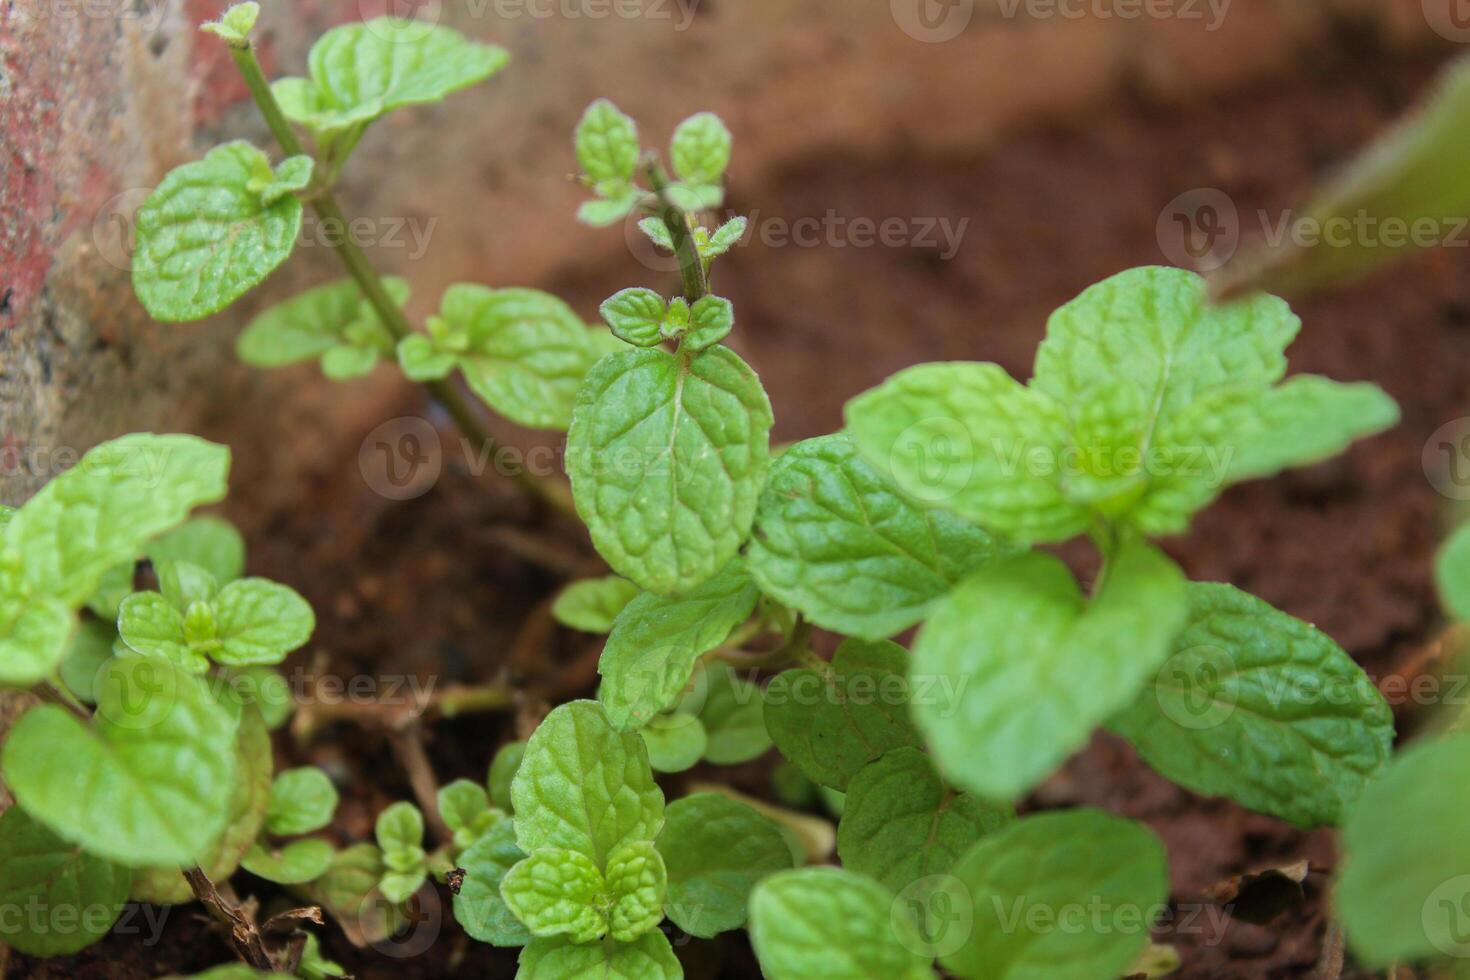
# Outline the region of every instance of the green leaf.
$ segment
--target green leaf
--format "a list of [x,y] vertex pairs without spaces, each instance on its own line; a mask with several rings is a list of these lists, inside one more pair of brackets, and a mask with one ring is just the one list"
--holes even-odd
[[1470,621],[1470,523],[1459,527],[1440,548],[1436,555],[1434,569],[1435,582],[1441,603],[1450,616],[1461,622]]
[[1096,598],[1086,601],[1065,565],[1053,556],[1036,552],[999,562],[967,578],[935,610],[916,639],[909,682],[927,684],[934,696],[915,698],[914,717],[947,778],[989,800],[1013,800],[1035,786],[1088,740],[1095,728],[1131,703],[1168,656],[1171,641],[1184,625],[1187,605],[1184,577],[1169,559],[1144,544],[1120,548]]
[[848,639],[840,646],[824,673],[807,668],[783,671],[766,688],[764,711],[768,730],[780,753],[816,782],[842,791],[862,768],[891,750],[904,746],[921,747],[921,740],[910,719],[909,656],[899,645],[885,641],[871,643]]
[[941,506],[989,530],[1027,540],[1061,542],[1081,532],[1089,525],[1088,511],[1065,497],[1056,467],[1031,465],[1033,458],[1054,459],[1069,445],[1068,421],[1060,405],[1044,393],[1022,386],[995,364],[953,362],[921,365],[899,372],[881,385],[849,401],[845,413],[848,430],[865,459],[903,494],[932,506]]
[[154,563],[154,570],[159,580],[161,593],[175,609],[186,610],[195,602],[208,602],[218,593],[219,583],[208,571],[189,562],[166,560]]
[[[872,877],[896,895],[912,895],[905,890],[932,876],[948,874],[961,856],[980,838],[998,830],[1015,820],[1011,807],[987,804],[967,794],[957,794],[946,787],[928,756],[916,748],[897,748],[862,769],[849,783],[837,838],[838,853],[845,869]],[[925,922],[922,934],[933,934],[934,923]],[[919,902],[921,909],[929,910],[929,902]]]
[[[271,307],[254,318],[237,339],[236,353],[245,363],[262,368],[276,368],[317,358],[332,356],[335,362],[356,359],[360,361],[373,352],[386,354],[394,350],[392,336],[352,279],[341,279],[303,292]],[[390,297],[401,306],[407,300],[411,292],[407,281],[396,277],[385,277],[384,285]],[[336,363],[338,369],[348,365]]]
[[696,588],[726,566],[748,534],[767,467],[772,416],[768,399],[753,371],[729,349],[717,346],[690,357],[646,348],[609,355],[594,365],[580,391],[568,439],[567,465],[579,514],[585,519],[597,548],[614,570],[655,594],[672,595]]
[[723,255],[744,239],[749,224],[745,217],[735,217],[724,223],[710,235],[708,243],[701,250],[701,254],[706,260]]
[[690,309],[689,331],[683,336],[682,344],[692,351],[702,351],[722,341],[732,331],[734,324],[733,306],[729,300],[715,296],[704,296],[695,302]]
[[[260,180],[286,179],[285,163],[273,176],[267,156],[248,142],[236,141],[213,148],[204,159],[171,170],[140,208],[136,218],[136,247],[131,267],[134,290],[151,316],[165,322],[195,321],[221,311],[261,282],[291,254],[302,223],[302,201],[290,193],[265,200]],[[292,165],[291,171],[310,171],[310,159]]]
[[568,585],[557,597],[552,608],[553,617],[562,624],[584,632],[605,634],[610,632],[617,617],[640,592],[639,588],[620,576],[610,575],[598,578],[581,580]]
[[576,129],[575,138],[576,155],[583,171],[595,184],[616,187],[619,183],[628,184],[633,180],[640,151],[636,125],[632,119],[623,113],[611,102],[605,99],[598,99],[587,108]]
[[76,616],[64,602],[47,597],[30,595],[21,578],[22,569],[7,569],[0,553],[0,685],[27,689],[51,676],[68,652],[76,626]]
[[691,214],[720,207],[724,199],[724,189],[718,184],[696,184],[680,182],[668,185],[664,195],[674,207],[687,214]]
[[270,665],[281,662],[285,656],[307,643],[315,627],[315,617],[307,601],[289,587],[261,578],[247,578],[227,584],[211,604],[217,618],[219,647],[211,652],[215,661],[232,666]]
[[334,347],[325,352],[321,359],[321,368],[324,377],[329,380],[341,382],[365,376],[376,367],[380,359],[379,352],[371,348],[346,345]]
[[580,205],[577,215],[579,221],[592,227],[606,227],[620,223],[639,205],[642,195],[635,187],[624,191],[616,198],[588,200]]
[[1337,824],[1372,776],[1388,761],[1393,741],[1393,714],[1371,680],[1336,643],[1310,625],[1278,611],[1265,602],[1225,584],[1192,583],[1188,586],[1189,614],[1187,626],[1173,641],[1172,654],[1137,701],[1109,724],[1134,745],[1147,763],[1171,780],[1202,794],[1227,796],[1246,807],[1279,817],[1303,828]]
[[295,701],[286,678],[270,667],[247,667],[225,671],[229,693],[242,704],[252,706],[259,711],[268,729],[273,731],[280,727],[290,717],[295,707]]
[[200,516],[192,519],[160,537],[147,546],[146,553],[155,564],[170,561],[188,562],[202,568],[222,584],[238,579],[243,573],[245,562],[245,544],[240,532],[226,520],[211,516]]
[[730,666],[723,664],[707,665],[705,674],[706,692],[699,716],[708,737],[704,760],[717,765],[737,765],[754,759],[765,753],[773,744],[768,732],[764,716],[764,701],[760,688],[740,678]]
[[274,173],[267,177],[263,175],[252,179],[248,185],[249,190],[259,195],[261,204],[267,207],[284,198],[299,191],[304,191],[310,184],[314,169],[314,159],[305,155],[291,157],[283,161]]
[[0,917],[0,939],[19,952],[40,958],[73,954],[105,936],[120,915],[129,893],[130,871],[68,843],[14,805],[0,816],[0,908],[8,913]]
[[[213,882],[227,881],[240,866],[243,857],[258,836],[265,821],[271,782],[273,759],[269,734],[259,714],[253,711],[241,712],[235,740],[233,788],[225,830],[197,863]],[[192,887],[176,868],[148,868],[135,871],[131,894],[132,900],[161,905],[181,904],[194,899]]]
[[847,435],[838,434],[801,442],[784,453],[773,465],[760,501],[747,560],[764,593],[797,610],[818,626],[873,641],[891,636],[921,621],[932,604],[959,580],[1007,550],[985,532],[940,511],[926,511],[902,498],[858,453],[854,443]]
[[693,767],[704,756],[707,746],[707,733],[697,716],[686,714],[672,714],[655,717],[639,731],[647,749],[651,767],[655,772],[672,773],[683,772]]
[[732,136],[720,118],[712,113],[703,112],[684,120],[675,131],[671,147],[671,156],[674,169],[680,179],[692,184],[715,184],[722,179],[730,159],[732,148]]
[[671,803],[666,812],[666,821],[656,843],[666,865],[668,881],[667,914],[680,928],[692,935],[707,939],[742,926],[746,922],[748,894],[764,876],[792,867],[792,855],[778,827],[747,805],[716,793],[699,793]]
[[431,338],[423,334],[416,333],[402,339],[397,346],[397,355],[399,366],[408,380],[421,383],[443,379],[453,372],[459,361],[453,352],[438,350]]
[[494,289],[476,285],[456,284],[444,293],[439,315],[430,319],[428,327],[437,348],[454,351],[472,391],[495,410],[515,422],[533,428],[564,430],[571,422],[574,403],[583,378],[607,349],[568,305],[548,293],[522,288]]
[[201,681],[159,660],[113,660],[99,683],[100,703],[90,727],[62,708],[44,704],[25,713],[11,731],[0,756],[6,782],[19,804],[54,831],[98,856],[132,866],[189,864],[199,859],[223,828],[229,814],[234,772],[234,727],[213,701]]
[[76,466],[53,479],[32,498],[4,530],[3,546],[23,556],[25,579],[36,594],[55,598],[75,609],[93,595],[107,570],[136,558],[150,539],[182,522],[192,508],[224,498],[230,459],[229,449],[191,436],[139,434],[112,440],[89,451]]
[[646,592],[630,602],[615,622],[599,663],[599,672],[604,679],[598,696],[612,724],[625,731],[643,726],[662,711],[673,706],[689,682],[699,657],[723,643],[733,629],[750,617],[759,598],[759,590],[737,560],[712,579],[674,599]]
[[615,731],[596,702],[574,701],[554,709],[534,732],[511,788],[518,846],[529,855],[544,847],[578,851],[601,866],[616,846],[631,840],[653,840],[663,822],[663,795],[651,776],[642,740],[635,734]]
[[267,831],[276,836],[295,836],[319,830],[330,823],[339,801],[338,792],[325,772],[316,766],[306,766],[282,771],[277,775],[270,789],[266,825]]
[[421,813],[413,804],[401,801],[384,808],[375,821],[375,837],[385,856],[395,851],[412,849],[423,845],[424,821]]
[[315,935],[307,933],[297,974],[304,980],[328,980],[328,978],[343,978],[348,976],[343,967],[334,961],[328,960],[321,954],[319,941]]
[[503,880],[510,869],[527,857],[515,844],[515,829],[511,821],[503,820],[461,854],[457,862],[467,871],[465,878],[453,901],[454,917],[473,939],[503,947],[525,946],[530,940],[531,935],[505,904],[500,889]]
[[664,900],[667,884],[665,865],[658,850],[650,841],[631,841],[623,844],[609,855],[605,876],[608,896],[613,900],[608,919],[609,933],[616,942],[628,944],[656,927],[664,917]]
[[376,845],[361,843],[338,851],[325,874],[299,889],[304,899],[324,907],[338,922],[355,946],[383,940],[397,932],[405,922],[405,917],[396,904],[385,900],[378,885],[384,873],[383,854]]
[[246,871],[277,884],[294,885],[315,881],[324,875],[332,864],[336,852],[329,842],[315,838],[302,838],[277,849],[268,848],[261,842],[254,843],[240,864]]
[[615,336],[629,344],[638,347],[655,347],[666,339],[663,329],[665,317],[668,307],[662,296],[651,289],[637,287],[622,290],[603,302],[600,308],[601,315]]
[[524,740],[506,744],[499,749],[493,759],[487,775],[487,784],[491,801],[497,807],[509,813],[514,811],[511,796],[511,785],[523,759],[527,744]]
[[675,245],[664,221],[658,217],[648,217],[639,220],[638,226],[653,243],[669,252],[675,252]]
[[159,658],[193,674],[203,674],[209,669],[208,657],[191,647],[185,632],[184,616],[162,594],[155,592],[139,592],[130,596],[123,602],[119,612],[118,629],[121,640],[132,651],[144,657]]
[[655,930],[644,934],[632,943],[599,943],[576,945],[561,939],[535,939],[520,953],[518,980],[579,980],[584,977],[602,980],[683,980],[683,970],[664,934]]
[[491,807],[490,800],[486,788],[470,780],[460,779],[440,788],[437,795],[437,804],[446,824],[454,834],[454,846],[456,850],[462,850],[470,846],[498,822],[504,819],[504,813]]
[[86,608],[103,620],[115,623],[118,617],[120,606],[123,600],[133,593],[136,562],[132,561],[109,568],[103,575],[95,592],[87,599]]
[[[1164,848],[1155,836],[1142,826],[1098,811],[1077,810],[1026,818],[978,843],[966,854],[953,872],[969,893],[974,923],[967,936],[931,934],[945,967],[960,977],[1006,980],[1043,976],[1050,980],[1090,980],[1121,975],[1148,943],[1151,916],[1169,896]],[[1106,909],[1101,928],[1069,927],[1084,909]]]
[[921,952],[923,945],[904,912],[895,913],[893,896],[872,880],[837,868],[816,867],[776,873],[757,885],[750,899],[750,937],[766,980],[872,980],[923,977],[929,961]]
[[233,46],[244,47],[249,44],[249,36],[258,18],[260,7],[255,1],[236,4],[227,9],[218,21],[203,24],[200,29],[205,32],[214,34]]
[[566,936],[573,943],[587,943],[601,938],[608,931],[608,923],[597,909],[604,890],[603,877],[596,864],[587,856],[577,851],[548,848],[537,851],[513,867],[501,882],[501,894],[508,907],[533,936],[542,937]]
[[1342,831],[1343,862],[1335,893],[1335,910],[1356,956],[1368,967],[1385,967],[1394,962],[1441,955],[1463,958],[1470,949],[1463,926],[1470,888],[1470,837],[1464,833],[1464,816],[1470,806],[1470,736],[1463,733],[1411,745],[1369,786],[1349,812]]
[[319,134],[335,134],[367,124],[393,110],[411,105],[432,103],[491,76],[507,64],[510,56],[502,48],[471,42],[452,28],[415,21],[383,17],[333,28],[318,38],[309,55],[310,79],[280,79],[272,86],[287,117]]
[[[59,669],[60,675],[67,688],[80,700],[89,705],[96,704],[95,685],[103,666],[113,655],[113,646],[117,638],[115,630],[110,625],[92,620],[84,620],[73,638],[71,645]],[[5,656],[0,653],[0,662]]]

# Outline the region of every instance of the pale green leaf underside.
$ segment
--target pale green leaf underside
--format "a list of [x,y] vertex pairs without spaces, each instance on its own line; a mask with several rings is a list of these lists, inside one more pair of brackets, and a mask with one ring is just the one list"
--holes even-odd
[[720,794],[700,793],[676,801],[667,808],[665,824],[656,842],[667,869],[668,883],[666,911],[670,919],[691,935],[706,938],[741,927],[746,922],[748,894],[764,876],[791,868],[792,856],[778,827],[748,806]]
[[562,624],[584,632],[605,634],[611,631],[618,616],[640,592],[637,586],[619,576],[611,575],[598,578],[582,580],[568,585],[557,597],[552,608],[553,617]]
[[1227,584],[1190,583],[1188,625],[1173,641],[1172,654],[1136,702],[1109,725],[1135,745],[1146,762],[1172,780],[1202,794],[1227,796],[1249,808],[1274,815],[1303,827],[1337,824],[1368,781],[1388,760],[1393,740],[1392,712],[1369,678],[1336,643],[1316,629]]
[[508,871],[527,856],[515,844],[515,829],[511,821],[503,820],[459,856],[458,862],[466,871],[466,877],[459,891],[453,898],[454,917],[472,938],[501,947],[524,946],[530,941],[531,935],[506,905],[500,891],[501,884]]
[[902,647],[887,641],[871,643],[848,639],[839,647],[825,673],[806,668],[783,671],[766,687],[764,712],[769,735],[783,755],[817,784],[845,791],[849,781],[866,765],[898,747],[922,745],[910,716],[909,657]]
[[[243,362],[262,368],[276,368],[329,355],[344,347],[353,348],[367,338],[376,337],[380,349],[391,345],[391,338],[381,320],[367,303],[361,291],[352,279],[342,279],[309,289],[277,304],[255,317],[237,339],[236,352]],[[407,281],[397,277],[384,277],[384,286],[393,300],[401,305],[411,293]]]
[[616,732],[596,702],[577,701],[557,707],[533,733],[511,787],[518,846],[529,855],[542,847],[579,851],[601,866],[615,847],[630,840],[653,840],[663,822],[663,794],[652,778],[642,741],[637,734]]
[[225,519],[212,516],[200,516],[192,519],[158,538],[148,545],[146,553],[155,564],[164,561],[182,561],[192,563],[208,572],[221,584],[233,581],[243,574],[245,563],[245,542],[239,531]]
[[326,873],[335,855],[332,845],[326,841],[314,838],[305,838],[288,843],[278,849],[271,849],[257,841],[244,856],[240,864],[246,871],[273,882],[286,885],[303,884],[316,880]]
[[708,744],[708,737],[703,725],[697,716],[681,713],[658,716],[638,731],[648,752],[651,768],[658,773],[675,773],[687,771],[703,758]]
[[229,811],[234,770],[234,728],[199,680],[158,660],[114,660],[99,684],[101,699],[91,727],[60,707],[44,705],[27,712],[10,732],[3,751],[3,771],[10,790],[27,811],[60,835],[85,847],[90,853],[132,866],[183,866],[198,860],[224,826]]
[[834,868],[814,867],[774,874],[757,885],[750,902],[750,937],[766,980],[896,980],[923,975],[929,959],[922,954],[923,945],[904,917],[893,915],[894,897],[881,886],[866,877]]
[[739,562],[733,562],[721,574],[674,599],[646,592],[629,603],[615,622],[598,665],[603,681],[598,696],[613,726],[626,730],[642,727],[677,700],[691,678],[698,658],[721,644],[734,628],[750,617],[761,594]]
[[717,765],[737,765],[751,760],[765,753],[773,745],[764,718],[764,700],[760,688],[737,675],[732,668],[724,664],[709,664],[706,668],[704,701],[698,716],[706,732],[707,740],[705,760]]
[[685,975],[665,935],[656,930],[645,933],[632,943],[611,943],[599,942],[582,945],[572,944],[563,939],[537,939],[526,945],[519,957],[518,980],[661,980],[680,980]]
[[303,206],[299,198],[286,193],[267,205],[250,183],[271,168],[265,154],[247,142],[235,141],[212,149],[204,159],[171,170],[139,210],[136,219],[137,246],[132,261],[133,289],[154,319],[173,322],[199,320],[223,309],[264,280],[290,254],[301,226]]
[[[61,956],[77,952],[106,935],[127,901],[130,883],[129,871],[64,841],[15,805],[0,816],[0,908],[10,913],[0,917],[0,940],[18,951],[37,957]],[[39,910],[41,914],[29,914],[27,910]]]
[[[1148,913],[1160,907],[1169,894],[1164,848],[1156,837],[1142,826],[1098,811],[1077,810],[1026,818],[978,843],[963,857],[953,873],[969,891],[975,922],[964,945],[940,958],[944,966],[959,976],[1015,980],[1045,977],[1049,980],[1088,980],[1120,976],[1148,942]],[[1114,928],[1065,928],[1060,925],[1084,908],[1104,908],[1113,914],[1105,921]]]
[[54,597],[74,608],[86,602],[108,570],[141,555],[148,540],[182,522],[192,508],[224,498],[231,454],[228,449],[191,436],[138,434],[112,440],[89,451],[76,466],[50,481],[19,511],[4,530],[3,549],[12,549],[22,555],[25,579],[39,595]]
[[1470,621],[1470,523],[1458,528],[1440,548],[1436,555],[1434,570],[1436,588],[1442,605],[1455,620],[1461,622]]
[[817,625],[846,635],[875,640],[894,635],[922,620],[931,603],[962,577],[980,567],[1002,550],[992,536],[941,511],[926,511],[898,495],[871,465],[860,458],[850,437],[840,434],[802,442],[783,453],[773,466],[760,502],[748,558],[749,568],[765,593],[798,610]]
[[1032,788],[1086,742],[1096,727],[1130,704],[1163,662],[1186,613],[1185,580],[1165,556],[1141,544],[1121,548],[1102,590],[1091,603],[1085,600],[1067,567],[1055,557],[1037,552],[999,562],[967,578],[932,614],[915,642],[910,678],[933,678],[935,690],[957,692],[955,696],[915,699],[914,717],[947,778],[988,800],[1011,801]]
[[651,592],[669,596],[694,588],[715,575],[733,557],[749,531],[767,468],[772,411],[765,393],[751,369],[729,349],[717,345],[692,357],[651,349],[628,350],[605,357],[590,372],[579,393],[568,440],[567,465],[578,510],[587,523],[596,547],[613,569]]

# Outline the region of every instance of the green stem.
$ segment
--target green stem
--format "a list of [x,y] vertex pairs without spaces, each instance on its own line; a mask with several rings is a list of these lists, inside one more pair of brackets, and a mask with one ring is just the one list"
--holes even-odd
[[709,294],[705,267],[689,225],[686,214],[668,200],[669,178],[656,158],[645,162],[645,174],[657,198],[658,207],[654,215],[662,220],[674,245],[675,254],[679,261],[685,299],[692,304]]
[[[392,299],[362,249],[348,236],[332,236],[331,246],[395,340],[401,340],[414,332],[400,307]],[[304,155],[302,146],[271,91],[251,44],[247,42],[242,46],[230,44],[231,54],[267,124],[287,156]],[[464,435],[479,445],[483,458],[492,458],[499,447],[456,387],[446,379],[426,384],[432,396],[449,414]],[[577,516],[569,488],[558,480],[541,478],[523,468],[510,475],[529,493],[565,515]],[[312,198],[311,204],[324,223],[343,228],[347,227],[347,219],[327,185]]]

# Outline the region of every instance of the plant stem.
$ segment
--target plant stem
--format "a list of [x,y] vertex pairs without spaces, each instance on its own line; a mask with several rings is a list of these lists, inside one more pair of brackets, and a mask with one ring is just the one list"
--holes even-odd
[[516,691],[507,685],[499,684],[476,686],[454,684],[437,690],[426,698],[400,704],[390,704],[377,701],[344,701],[337,703],[314,701],[300,706],[292,723],[292,735],[300,742],[307,741],[324,726],[336,721],[350,721],[366,727],[375,727],[390,731],[402,728],[408,720],[434,716],[447,717],[475,713],[490,713],[507,710],[516,705]]
[[395,755],[406,774],[429,829],[440,844],[453,844],[454,837],[439,809],[437,800],[439,784],[423,742],[421,726],[415,718],[402,728],[389,730],[389,741]]
[[183,874],[197,899],[202,903],[215,920],[229,929],[231,942],[240,958],[256,969],[273,972],[275,965],[267,951],[260,933],[252,919],[235,903],[224,898],[203,870],[198,867],[183,869]]
[[709,294],[706,272],[685,213],[668,199],[669,178],[656,158],[652,158],[645,162],[645,174],[658,200],[658,207],[655,213],[663,222],[674,245],[674,251],[679,261],[685,300],[691,304]]
[[[388,294],[381,279],[360,247],[347,235],[335,235],[329,243],[395,340],[401,340],[414,332],[401,309]],[[274,97],[251,44],[247,42],[243,45],[229,45],[230,52],[268,126],[287,156],[304,155],[303,147]],[[498,446],[456,387],[447,380],[426,383],[431,395],[449,414],[464,435],[479,446],[485,459],[496,453]],[[540,478],[521,467],[510,474],[526,491],[563,514],[577,516],[569,490],[561,481]],[[312,197],[311,205],[324,223],[332,227],[347,228],[347,219],[327,185]]]
[[58,675],[50,681],[37,686],[30,692],[43,701],[64,707],[80,719],[88,722],[92,716],[91,711],[71,694]]

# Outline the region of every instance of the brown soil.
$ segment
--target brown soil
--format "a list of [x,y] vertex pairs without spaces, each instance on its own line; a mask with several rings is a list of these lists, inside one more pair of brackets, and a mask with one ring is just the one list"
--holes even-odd
[[[1182,111],[1130,101],[1068,126],[1018,135],[988,159],[818,159],[759,190],[737,188],[730,207],[770,215],[971,219],[962,246],[951,262],[924,248],[767,248],[756,242],[723,262],[717,287],[735,301],[741,322],[734,339],[772,391],[781,441],[836,429],[844,400],[911,362],[952,358],[995,360],[1024,378],[1048,312],[1088,284],[1123,268],[1162,261],[1154,224],[1165,203],[1185,189],[1216,186],[1234,197],[1249,230],[1257,207],[1278,213],[1330,165],[1347,157],[1422,90],[1436,59],[1398,60],[1351,37],[1303,62],[1297,82],[1258,87]],[[1431,430],[1466,411],[1462,365],[1470,361],[1470,287],[1462,252],[1442,249],[1350,289],[1296,304],[1306,326],[1294,349],[1293,369],[1380,382],[1403,405],[1403,425],[1323,467],[1232,490],[1169,548],[1193,578],[1229,581],[1326,630],[1378,677],[1396,668],[1425,643],[1439,625],[1429,566],[1446,508],[1421,472],[1420,449]],[[303,589],[320,613],[317,643],[334,675],[414,673],[446,683],[485,681],[505,670],[547,697],[591,693],[597,644],[563,631],[519,635],[529,612],[556,588],[559,576],[507,552],[495,529],[523,524],[524,512],[485,481],[452,471],[429,495],[408,503],[385,502],[363,487],[354,459],[345,459],[291,512],[253,520],[252,567]],[[1336,860],[1332,833],[1305,834],[1220,801],[1199,799],[1152,774],[1118,741],[1103,736],[1039,793],[1036,805],[1098,804],[1147,822],[1169,845],[1175,903],[1198,905],[1206,888],[1239,872],[1306,859],[1325,870]],[[1324,875],[1307,882],[1306,899],[1267,925],[1223,924],[1213,908],[1159,936],[1184,952],[1184,978],[1310,977],[1323,936]],[[175,909],[157,945],[117,934],[78,958],[38,963],[18,956],[11,970],[40,977],[147,977],[200,970],[230,956],[193,909]],[[410,791],[381,738],[343,725],[304,749],[278,738],[279,763],[326,765],[349,789],[336,828],[343,840],[369,838],[373,812]],[[438,939],[422,957],[397,959],[354,951],[334,928],[324,931],[325,949],[360,977],[512,976],[514,956],[466,941],[446,913]],[[515,735],[509,714],[435,724],[429,752],[441,778],[481,777],[496,746]],[[661,285],[657,275],[623,261],[596,269],[568,269],[552,287],[590,315],[599,300],[632,280]],[[740,935],[680,947],[692,977],[759,975]],[[242,873],[239,886],[272,903],[280,896]],[[743,787],[762,788],[757,766],[738,773]],[[554,535],[558,548],[576,555],[576,533]]]

